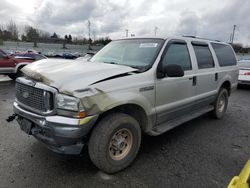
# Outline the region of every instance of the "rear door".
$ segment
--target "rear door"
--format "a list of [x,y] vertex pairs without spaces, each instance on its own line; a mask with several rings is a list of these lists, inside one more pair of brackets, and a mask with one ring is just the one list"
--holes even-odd
[[210,48],[209,43],[205,42],[193,41],[191,43],[194,51],[193,51],[196,58],[197,67],[196,82],[196,97],[197,107],[201,107],[206,106],[212,102],[213,102],[216,96],[216,92],[218,81],[218,73],[216,72],[216,68],[215,64]]

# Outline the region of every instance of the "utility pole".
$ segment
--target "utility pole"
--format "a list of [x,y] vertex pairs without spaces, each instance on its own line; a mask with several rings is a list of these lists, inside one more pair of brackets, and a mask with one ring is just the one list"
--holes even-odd
[[154,31],[155,37],[157,34],[157,30],[160,29],[156,26],[155,25]]
[[235,33],[236,26],[235,24],[233,28],[232,39],[231,43],[233,44]]
[[93,31],[93,41],[97,40],[96,39],[96,33],[97,32]]
[[126,31],[126,38],[128,38],[128,29],[124,30]]
[[90,29],[91,25],[91,23],[88,19],[88,25],[89,39],[89,50],[91,50],[91,40],[90,36],[91,32],[91,27]]
[[232,39],[232,34],[231,32],[229,39],[229,43],[231,43]]

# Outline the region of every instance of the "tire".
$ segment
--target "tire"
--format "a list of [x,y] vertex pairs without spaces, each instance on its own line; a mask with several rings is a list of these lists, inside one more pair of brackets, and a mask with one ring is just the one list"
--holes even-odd
[[214,109],[211,113],[212,117],[217,119],[221,119],[225,113],[227,109],[228,103],[228,90],[224,88],[221,88],[214,103]]
[[120,113],[113,113],[106,116],[100,121],[92,132],[89,142],[88,149],[90,157],[92,161],[98,168],[107,173],[114,173],[119,171],[127,167],[132,163],[136,156],[139,150],[141,141],[141,130],[138,122],[132,117],[126,114]]
[[8,77],[12,79],[12,80],[16,80],[17,77],[19,77],[23,76],[23,74],[20,69],[16,72],[18,73],[14,73],[8,74]]
[[8,74],[8,77],[12,79],[13,80],[15,80],[17,77],[17,75],[13,73],[12,74]]

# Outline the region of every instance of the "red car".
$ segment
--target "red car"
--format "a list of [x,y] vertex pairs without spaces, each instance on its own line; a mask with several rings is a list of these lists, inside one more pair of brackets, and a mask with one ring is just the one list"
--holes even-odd
[[15,79],[22,74],[20,70],[23,67],[28,64],[33,62],[34,60],[35,59],[23,58],[15,58],[8,55],[3,51],[0,48],[0,74],[8,75],[11,79]]

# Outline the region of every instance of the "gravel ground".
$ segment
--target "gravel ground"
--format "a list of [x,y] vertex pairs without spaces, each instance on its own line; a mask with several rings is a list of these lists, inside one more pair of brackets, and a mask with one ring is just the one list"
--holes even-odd
[[240,89],[233,93],[230,99],[228,110],[225,116],[222,120],[214,120],[205,115],[182,125],[160,136],[156,137],[145,136],[139,153],[134,163],[129,167],[123,171],[114,175],[108,175],[101,172],[92,164],[86,152],[81,156],[68,156],[56,154],[48,150],[31,136],[25,135],[19,128],[16,122],[7,123],[5,119],[12,114],[12,104],[14,96],[14,82],[4,78],[0,78],[0,121],[0,187],[111,187],[183,187],[187,188],[204,187],[226,187],[232,177],[240,172],[244,164],[250,156],[250,89],[246,88]]

